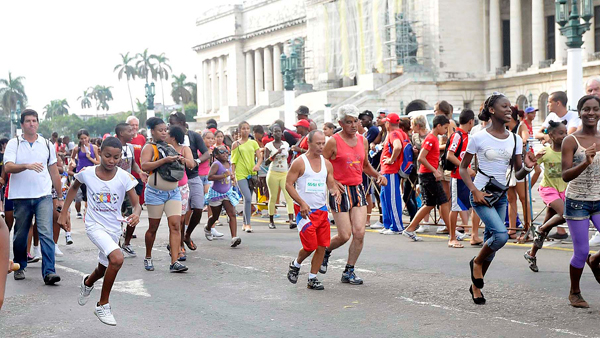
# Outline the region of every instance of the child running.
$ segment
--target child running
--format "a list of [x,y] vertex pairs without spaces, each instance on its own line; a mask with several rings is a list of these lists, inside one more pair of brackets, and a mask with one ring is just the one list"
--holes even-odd
[[219,217],[223,206],[224,206],[228,216],[230,230],[232,238],[230,245],[232,247],[237,247],[241,242],[241,238],[237,236],[237,222],[235,212],[235,207],[239,202],[240,199],[237,193],[234,191],[232,182],[235,182],[235,175],[228,160],[229,156],[229,152],[223,145],[215,148],[213,154],[216,160],[212,165],[208,174],[208,180],[213,182],[213,183],[207,195],[208,204],[212,212],[204,230],[206,238],[211,242],[213,238],[212,227]]
[[561,147],[563,140],[567,135],[566,121],[558,122],[550,121],[547,131],[551,141],[551,145],[547,146],[536,155],[537,163],[544,165],[543,179],[539,187],[539,192],[540,196],[548,208],[545,217],[544,224],[535,231],[536,237],[531,249],[524,254],[524,258],[528,261],[530,269],[534,272],[538,272],[536,253],[542,247],[545,240],[552,228],[565,222],[563,215],[565,199],[565,191],[567,187],[567,183],[563,181],[561,163],[562,159],[561,152]]
[[[78,303],[82,306],[86,304],[94,287],[95,282],[104,277],[100,299],[95,308],[95,314],[102,323],[115,326],[116,324],[109,302],[110,293],[117,274],[123,263],[124,258],[119,246],[119,238],[121,234],[121,221],[133,227],[138,224],[141,211],[137,195],[134,189],[138,181],[131,175],[117,166],[121,158],[122,144],[116,137],[107,137],[102,143],[100,151],[100,164],[79,172],[75,175],[75,179],[69,190],[58,221],[61,226],[66,225],[69,215],[68,210],[82,183],[87,186],[88,207],[85,219],[86,232],[89,238],[99,249],[98,260],[99,264],[92,273],[83,277],[80,288]],[[121,214],[121,207],[126,194],[133,207],[133,214],[123,220]]]

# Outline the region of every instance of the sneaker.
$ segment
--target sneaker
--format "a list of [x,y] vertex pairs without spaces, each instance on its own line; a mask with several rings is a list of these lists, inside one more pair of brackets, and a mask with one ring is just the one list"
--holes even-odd
[[355,275],[354,270],[354,268],[350,268],[345,272],[343,272],[341,279],[342,284],[343,283],[348,283],[354,285],[359,285],[363,284],[363,280]]
[[234,248],[235,247],[236,247],[241,244],[242,241],[240,237],[233,237],[230,244],[230,247]]
[[320,269],[319,267],[319,272],[323,274],[325,274],[327,271],[328,265],[328,261],[331,255],[331,251],[330,251],[326,249],[322,264],[321,265]]
[[529,268],[534,272],[538,272],[539,270],[537,266],[537,258],[532,256],[531,256],[529,251],[526,251],[524,255],[524,257],[529,264]]
[[294,262],[292,261],[289,266],[287,277],[289,281],[293,284],[296,284],[297,282],[300,269],[294,265]]
[[381,234],[386,235],[400,235],[403,233],[400,231],[394,231],[390,229],[388,229],[382,232],[381,233]]
[[421,233],[428,232],[430,230],[430,226],[428,225],[420,225],[417,229],[416,231],[415,229],[415,233]]
[[596,232],[591,238],[589,241],[589,246],[600,246],[600,233]]
[[422,241],[422,238],[418,237],[414,232],[409,232],[411,231],[404,230],[402,233],[402,235],[416,242]]
[[84,282],[85,282],[90,275],[85,275],[82,279],[80,287],[80,293],[78,299],[78,303],[80,306],[84,306],[88,301],[91,293],[94,288],[93,284],[91,287],[86,286]]
[[78,213],[77,214],[76,218],[78,219],[82,219],[83,217],[81,213],[80,212]]
[[54,285],[61,280],[60,276],[59,276],[56,274],[50,273],[44,277],[44,281],[45,285]]
[[95,308],[95,314],[102,323],[113,326],[116,326],[116,322],[112,313],[111,309],[110,304],[106,303],[108,304],[102,305],[97,304]]
[[35,263],[39,261],[40,259],[40,257],[35,257],[28,253],[27,254],[27,261],[28,265],[30,263]]
[[436,234],[448,234],[449,232],[448,228],[445,226],[438,226],[437,231],[436,229]]
[[41,247],[39,246],[34,246],[34,257],[37,258],[39,259],[37,260],[41,260],[42,258]]
[[535,231],[536,236],[535,236],[533,244],[538,250],[542,248],[546,238],[547,234],[548,233],[544,232]]
[[58,257],[63,257],[64,255],[64,254],[59,248],[57,244],[55,244],[55,256]]
[[223,224],[218,220],[213,224],[216,226],[223,226]]
[[580,291],[579,293],[570,293],[568,299],[569,297],[570,304],[571,306],[579,308],[589,308],[589,304],[585,301],[581,295]]
[[555,233],[546,237],[549,238],[557,240],[564,240],[568,238],[568,234],[560,234],[556,232],[557,233]]
[[225,235],[219,232],[214,228],[211,229],[211,233],[214,239],[215,238],[220,238],[224,236]]
[[73,243],[73,241],[70,233],[66,233],[65,237],[66,245],[72,245]]
[[268,224],[269,229],[276,229],[276,227],[274,223],[269,223],[269,226]]
[[121,248],[123,253],[125,253],[127,257],[133,258],[137,256],[135,252],[130,244],[125,245],[124,243]]
[[294,221],[289,224],[289,229],[296,229],[297,227],[297,223]]
[[19,271],[14,272],[14,280],[24,280],[25,278],[24,270],[23,269],[17,270]]
[[179,273],[184,272],[188,270],[188,267],[184,265],[178,261],[174,262],[176,263],[171,264],[169,269],[171,273]]
[[378,231],[381,235],[382,234],[386,231],[390,229],[382,228]]
[[144,261],[144,268],[148,271],[154,271],[154,266],[151,258],[145,258]]
[[469,235],[464,233],[458,232],[460,231],[455,231],[455,235],[457,240],[459,241],[463,241],[465,238],[469,237]]
[[384,227],[383,223],[382,223],[378,221],[374,224],[370,225],[370,229],[375,230],[384,228]]
[[314,278],[308,279],[307,287],[308,289],[317,290],[324,290],[324,287],[320,281],[315,277]]
[[212,241],[213,240],[213,236],[211,230],[206,230],[208,229],[204,228],[204,232],[205,236],[208,241]]

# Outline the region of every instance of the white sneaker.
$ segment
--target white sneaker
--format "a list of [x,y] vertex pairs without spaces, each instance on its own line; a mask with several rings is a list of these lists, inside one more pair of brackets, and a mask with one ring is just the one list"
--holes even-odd
[[448,230],[446,226],[438,226],[437,230],[436,231],[437,234],[445,233],[446,232],[447,234]]
[[381,235],[382,234],[389,229],[382,228],[378,231]]
[[469,235],[465,233],[462,233],[456,230],[455,233],[456,238],[458,241],[462,241],[466,238],[470,236]]
[[58,257],[63,257],[64,255],[64,253],[59,249],[58,244],[55,244],[55,256]]
[[70,232],[67,232],[65,235],[65,240],[67,245],[72,245],[73,243],[73,242]]
[[233,237],[230,244],[231,247],[237,247],[240,243],[241,245],[241,238],[239,237]]
[[370,225],[370,229],[374,230],[379,229],[380,229],[384,228],[383,223],[382,223],[378,221],[374,224]]
[[84,284],[85,280],[90,276],[89,274],[82,277],[82,280],[80,288],[80,293],[78,299],[78,303],[80,306],[84,306],[88,301],[91,293],[94,288],[94,286],[89,287]]
[[392,229],[388,229],[381,233],[384,235],[398,235],[402,234],[402,232],[396,231],[390,230]]
[[96,305],[95,310],[95,314],[102,323],[113,326],[116,326],[116,322],[111,309],[110,304],[106,303],[108,304],[102,305]]
[[211,231],[212,236],[216,238],[219,238],[224,236],[224,234],[219,232],[214,228],[212,228]]
[[430,230],[430,226],[428,225],[420,225],[415,232],[417,233],[421,233],[428,232]]
[[38,259],[36,260],[38,261],[42,259],[42,255],[40,246],[35,246],[33,247],[34,255],[34,259]]
[[406,230],[405,229],[402,233],[402,235],[412,240],[413,241],[417,242],[422,241],[422,238],[418,237],[414,232],[410,232]]
[[600,234],[599,232],[595,232],[595,233],[589,241],[589,246],[600,246]]

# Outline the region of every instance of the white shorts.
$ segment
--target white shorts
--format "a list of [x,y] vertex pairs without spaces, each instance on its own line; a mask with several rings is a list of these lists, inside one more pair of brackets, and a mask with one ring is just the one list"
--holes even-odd
[[99,249],[98,258],[98,262],[104,266],[108,268],[108,255],[114,251],[120,249],[119,244],[120,233],[113,233],[108,230],[99,224],[94,226],[86,227],[86,232],[88,237],[94,244]]

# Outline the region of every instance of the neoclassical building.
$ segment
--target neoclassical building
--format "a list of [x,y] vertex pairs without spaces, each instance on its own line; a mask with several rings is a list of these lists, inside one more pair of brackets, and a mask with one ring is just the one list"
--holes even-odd
[[[489,94],[495,91],[503,93],[522,107],[532,105],[540,108],[539,119],[545,118],[547,97],[553,91],[566,90],[566,45],[555,21],[554,0],[246,0],[243,4],[216,7],[202,14],[197,20],[194,49],[198,56],[198,122],[214,117],[225,125],[247,120],[252,124],[270,124],[273,120],[283,117],[284,103],[280,57],[283,52],[289,55],[292,42],[300,57],[296,78],[295,105],[308,105],[315,120],[322,121],[326,104],[335,109],[343,104],[352,103],[363,109],[375,110],[382,108],[405,114],[413,110],[431,108],[436,101],[445,99],[457,108],[468,107],[477,108]],[[584,80],[600,75],[600,0],[594,0],[594,18],[589,31],[585,33],[583,49]]]

